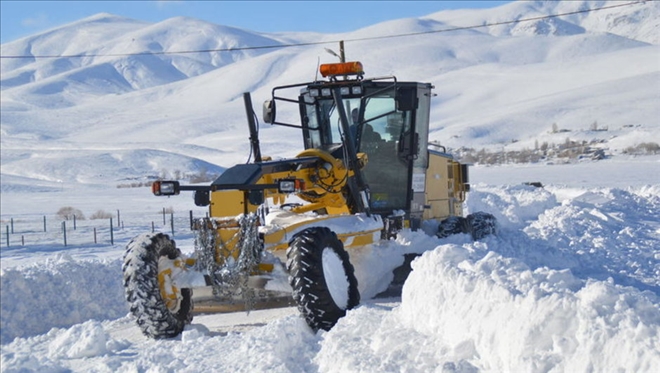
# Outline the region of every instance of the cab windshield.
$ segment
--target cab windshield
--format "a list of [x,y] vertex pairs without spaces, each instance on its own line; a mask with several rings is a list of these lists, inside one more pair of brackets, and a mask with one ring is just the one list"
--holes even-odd
[[[379,89],[370,96],[368,90],[363,98],[344,98],[343,103],[349,122],[350,134],[359,152],[364,147],[375,141],[381,141],[392,142],[397,141],[407,125],[409,129],[410,114],[396,110],[395,91],[393,88],[385,90]],[[314,98],[304,95],[305,106],[304,107],[308,134],[306,138],[306,148],[328,148],[342,143],[343,132],[338,111],[332,97],[322,98]]]
[[[394,85],[388,84],[384,89],[383,86],[366,87],[363,97],[348,97],[342,99],[349,123],[350,139],[354,142],[357,152],[367,153],[368,163],[361,172],[371,191],[370,208],[377,213],[390,213],[395,210],[403,210],[408,208],[411,160],[401,156],[400,143],[413,130],[412,125],[414,110],[397,110],[396,95],[397,91]],[[341,156],[341,151],[335,152],[341,148],[343,132],[339,113],[332,97],[307,97],[303,94],[304,102],[305,144],[306,148],[316,148],[328,150],[336,156]]]

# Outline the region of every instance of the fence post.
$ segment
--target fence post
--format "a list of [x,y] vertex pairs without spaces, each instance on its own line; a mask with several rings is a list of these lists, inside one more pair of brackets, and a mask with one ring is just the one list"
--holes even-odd
[[73,214],[73,229],[76,230],[76,216],[77,215]]
[[163,213],[162,211],[163,217],[163,225],[167,224],[166,223],[166,219],[165,214],[166,214],[165,209],[165,207],[163,207]]
[[110,235],[111,245],[114,245],[113,228],[113,220],[114,219],[110,218]]
[[64,246],[67,246],[66,228],[66,221],[64,221],[62,222],[63,238],[64,242]]
[[192,231],[194,227],[193,226],[193,211],[191,210],[189,211],[190,223],[190,230]]
[[94,243],[97,244],[97,234],[95,226],[93,229],[94,239]]
[[118,226],[117,226],[119,229],[121,220],[120,217],[120,211],[121,210],[117,209],[117,218]]
[[155,225],[153,221],[151,223],[152,229],[152,233],[156,232],[155,231]]
[[14,234],[14,223],[13,216],[10,220],[11,224],[11,233]]
[[170,215],[171,221],[170,221],[171,223],[171,227],[172,237],[174,237],[174,227],[173,212],[171,212]]
[[23,236],[22,234],[21,238],[22,246],[25,246],[24,234]]
[[44,232],[46,232],[46,217],[44,214],[43,219]]
[[7,246],[8,248],[10,244],[9,233],[9,226],[6,226],[6,240]]

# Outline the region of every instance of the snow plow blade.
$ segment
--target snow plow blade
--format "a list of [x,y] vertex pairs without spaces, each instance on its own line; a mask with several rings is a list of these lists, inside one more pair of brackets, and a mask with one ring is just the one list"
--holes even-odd
[[232,298],[223,298],[214,295],[212,287],[196,287],[193,291],[193,314],[222,313],[229,313],[247,311],[291,307],[297,306],[291,294],[284,292],[260,290],[259,295],[255,296],[253,303],[248,305],[243,298],[239,296]]

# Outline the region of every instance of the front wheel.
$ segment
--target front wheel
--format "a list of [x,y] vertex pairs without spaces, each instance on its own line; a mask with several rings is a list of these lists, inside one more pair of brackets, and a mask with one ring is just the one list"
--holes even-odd
[[183,331],[185,324],[192,322],[192,289],[177,289],[169,283],[168,271],[159,267],[159,262],[163,263],[177,258],[180,254],[173,241],[166,235],[161,233],[151,234],[139,235],[128,243],[124,258],[124,262],[122,267],[126,299],[130,306],[130,311],[137,320],[137,324],[146,336],[157,339],[175,337]]
[[293,296],[300,311],[308,324],[314,331],[331,329],[341,317],[345,316],[347,310],[354,308],[359,304],[360,297],[353,266],[350,262],[348,254],[334,232],[327,228],[317,227],[307,229],[299,233],[291,240],[287,255],[287,269],[289,273],[289,281],[293,291]]

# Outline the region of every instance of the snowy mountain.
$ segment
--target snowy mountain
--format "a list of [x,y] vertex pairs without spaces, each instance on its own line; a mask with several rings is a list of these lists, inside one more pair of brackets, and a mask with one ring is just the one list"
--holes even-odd
[[[185,159],[173,163],[127,169],[105,162],[107,168],[96,173],[102,177],[84,179],[91,184],[130,178],[151,177],[165,169],[182,168],[186,157],[225,167],[244,161],[249,153],[242,92],[250,91],[256,106],[269,97],[272,86],[314,80],[317,61],[330,62],[334,59],[321,48],[337,48],[335,44],[300,47],[214,52],[207,50],[327,41],[346,40],[348,58],[362,60],[368,76],[396,75],[400,79],[432,82],[436,87],[431,120],[432,138],[452,148],[524,149],[534,147],[535,142],[563,143],[567,136],[577,140],[607,140],[606,147],[613,153],[660,136],[658,123],[660,91],[658,36],[660,3],[648,2],[553,18],[447,32],[435,31],[523,19],[626,3],[611,1],[583,2],[523,1],[492,9],[444,11],[417,19],[392,20],[348,33],[331,35],[306,33],[266,34],[231,28],[183,17],[152,24],[102,13],[49,31],[1,45],[2,175],[75,182],[81,178],[53,176],[40,159],[62,160],[72,167],[99,152],[118,157],[113,151],[138,153],[160,150]],[[290,129],[264,127],[264,154],[292,156],[300,149],[300,135]],[[410,33],[423,34],[389,39],[353,40]],[[75,147],[79,160],[58,151]],[[608,132],[589,132],[595,121]],[[549,133],[553,124],[572,133]],[[8,56],[63,56],[77,57],[12,58]],[[157,54],[203,50],[199,53]]]

